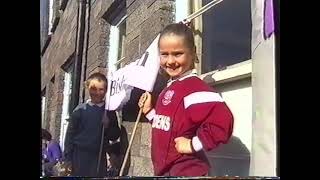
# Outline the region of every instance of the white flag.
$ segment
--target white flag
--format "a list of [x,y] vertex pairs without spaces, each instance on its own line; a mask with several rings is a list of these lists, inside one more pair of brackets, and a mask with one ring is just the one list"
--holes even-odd
[[151,44],[146,50],[146,51],[142,56],[141,58],[131,63],[128,69],[128,78],[126,78],[125,84],[127,84],[149,92],[153,92],[153,87],[157,77],[160,65],[160,59],[158,45],[158,40],[160,35],[158,35]]
[[129,64],[122,68],[121,68],[114,72],[109,73],[108,78],[108,88],[106,98],[106,104],[105,109],[109,110],[113,110],[120,109],[123,105],[129,101],[132,89],[134,87],[151,92],[157,77],[160,65],[160,59],[158,47],[158,43],[159,35],[158,35],[148,48],[141,58]]
[[106,98],[106,104],[105,109],[112,110],[116,110],[122,107],[123,105],[129,101],[131,92],[133,88],[123,83],[127,77],[125,71],[127,71],[127,66],[124,67],[114,72],[109,73],[108,84],[108,86]]

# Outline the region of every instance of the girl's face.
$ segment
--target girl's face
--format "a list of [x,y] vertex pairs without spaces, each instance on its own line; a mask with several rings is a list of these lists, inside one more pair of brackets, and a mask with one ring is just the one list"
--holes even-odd
[[172,34],[168,34],[161,37],[159,44],[160,56],[160,64],[161,66],[167,73],[173,79],[178,77],[185,72],[193,68],[193,61],[195,54],[185,43],[185,41],[183,37]]

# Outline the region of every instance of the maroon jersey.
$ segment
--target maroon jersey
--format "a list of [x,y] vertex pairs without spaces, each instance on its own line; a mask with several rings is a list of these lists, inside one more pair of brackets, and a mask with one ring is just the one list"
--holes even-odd
[[[152,159],[154,167],[155,175],[186,176],[199,176],[204,175],[208,172],[210,165],[205,155],[204,150],[209,151],[217,146],[221,143],[226,143],[229,139],[232,133],[233,127],[233,117],[231,112],[219,94],[213,91],[213,89],[205,83],[194,74],[190,74],[173,82],[161,92],[154,110],[147,114],[147,118],[152,122],[152,145],[151,149]],[[175,147],[174,139],[181,136],[192,139],[192,146],[195,151],[191,154],[182,154],[178,153]]]

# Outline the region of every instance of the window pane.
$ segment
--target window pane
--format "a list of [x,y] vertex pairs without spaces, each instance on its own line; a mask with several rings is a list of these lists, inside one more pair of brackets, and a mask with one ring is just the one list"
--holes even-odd
[[124,52],[123,48],[126,35],[126,21],[124,20],[119,26],[119,38],[120,36],[119,40],[120,44],[119,42],[121,50],[119,52],[120,58],[119,58],[120,60],[123,56]]
[[42,96],[42,126],[44,123],[45,118],[44,114],[45,116],[45,112],[46,108],[45,110],[46,104],[46,97],[44,96]]
[[[118,53],[118,57],[117,61],[121,60],[124,56],[124,51],[125,53],[124,48],[125,43],[126,31],[126,22],[125,20],[119,25],[118,29],[119,27],[119,44]],[[117,63],[117,68],[118,70],[121,66],[122,67],[120,62],[118,65]]]
[[72,104],[73,100],[74,102],[72,94],[74,93],[74,90],[72,86],[72,82],[74,74],[74,64],[72,63],[68,70],[68,77],[66,78],[69,78],[69,85],[68,83],[69,94],[68,109],[68,114],[70,115],[72,112],[74,108],[73,109]]
[[[204,73],[226,66],[238,63],[247,60],[251,58],[251,4],[250,0],[225,0],[206,12],[202,15],[203,19],[203,28],[202,41],[203,45],[202,54],[202,73]],[[213,0],[203,0],[203,6],[208,3]]]

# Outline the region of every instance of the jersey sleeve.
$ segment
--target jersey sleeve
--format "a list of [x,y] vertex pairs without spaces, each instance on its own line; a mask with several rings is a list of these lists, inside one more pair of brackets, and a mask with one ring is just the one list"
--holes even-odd
[[215,92],[207,91],[202,91],[198,92],[194,92],[184,97],[184,109],[185,107],[187,117],[191,119],[195,123],[201,124],[197,130],[196,136],[192,138],[192,144],[195,151],[198,151],[202,149],[209,151],[216,147],[221,143],[226,143],[232,135],[233,129],[233,116],[230,110],[227,105],[219,94]]
[[153,120],[153,119],[156,114],[155,112],[156,112],[154,108],[150,110],[145,116],[149,121],[151,124]]

